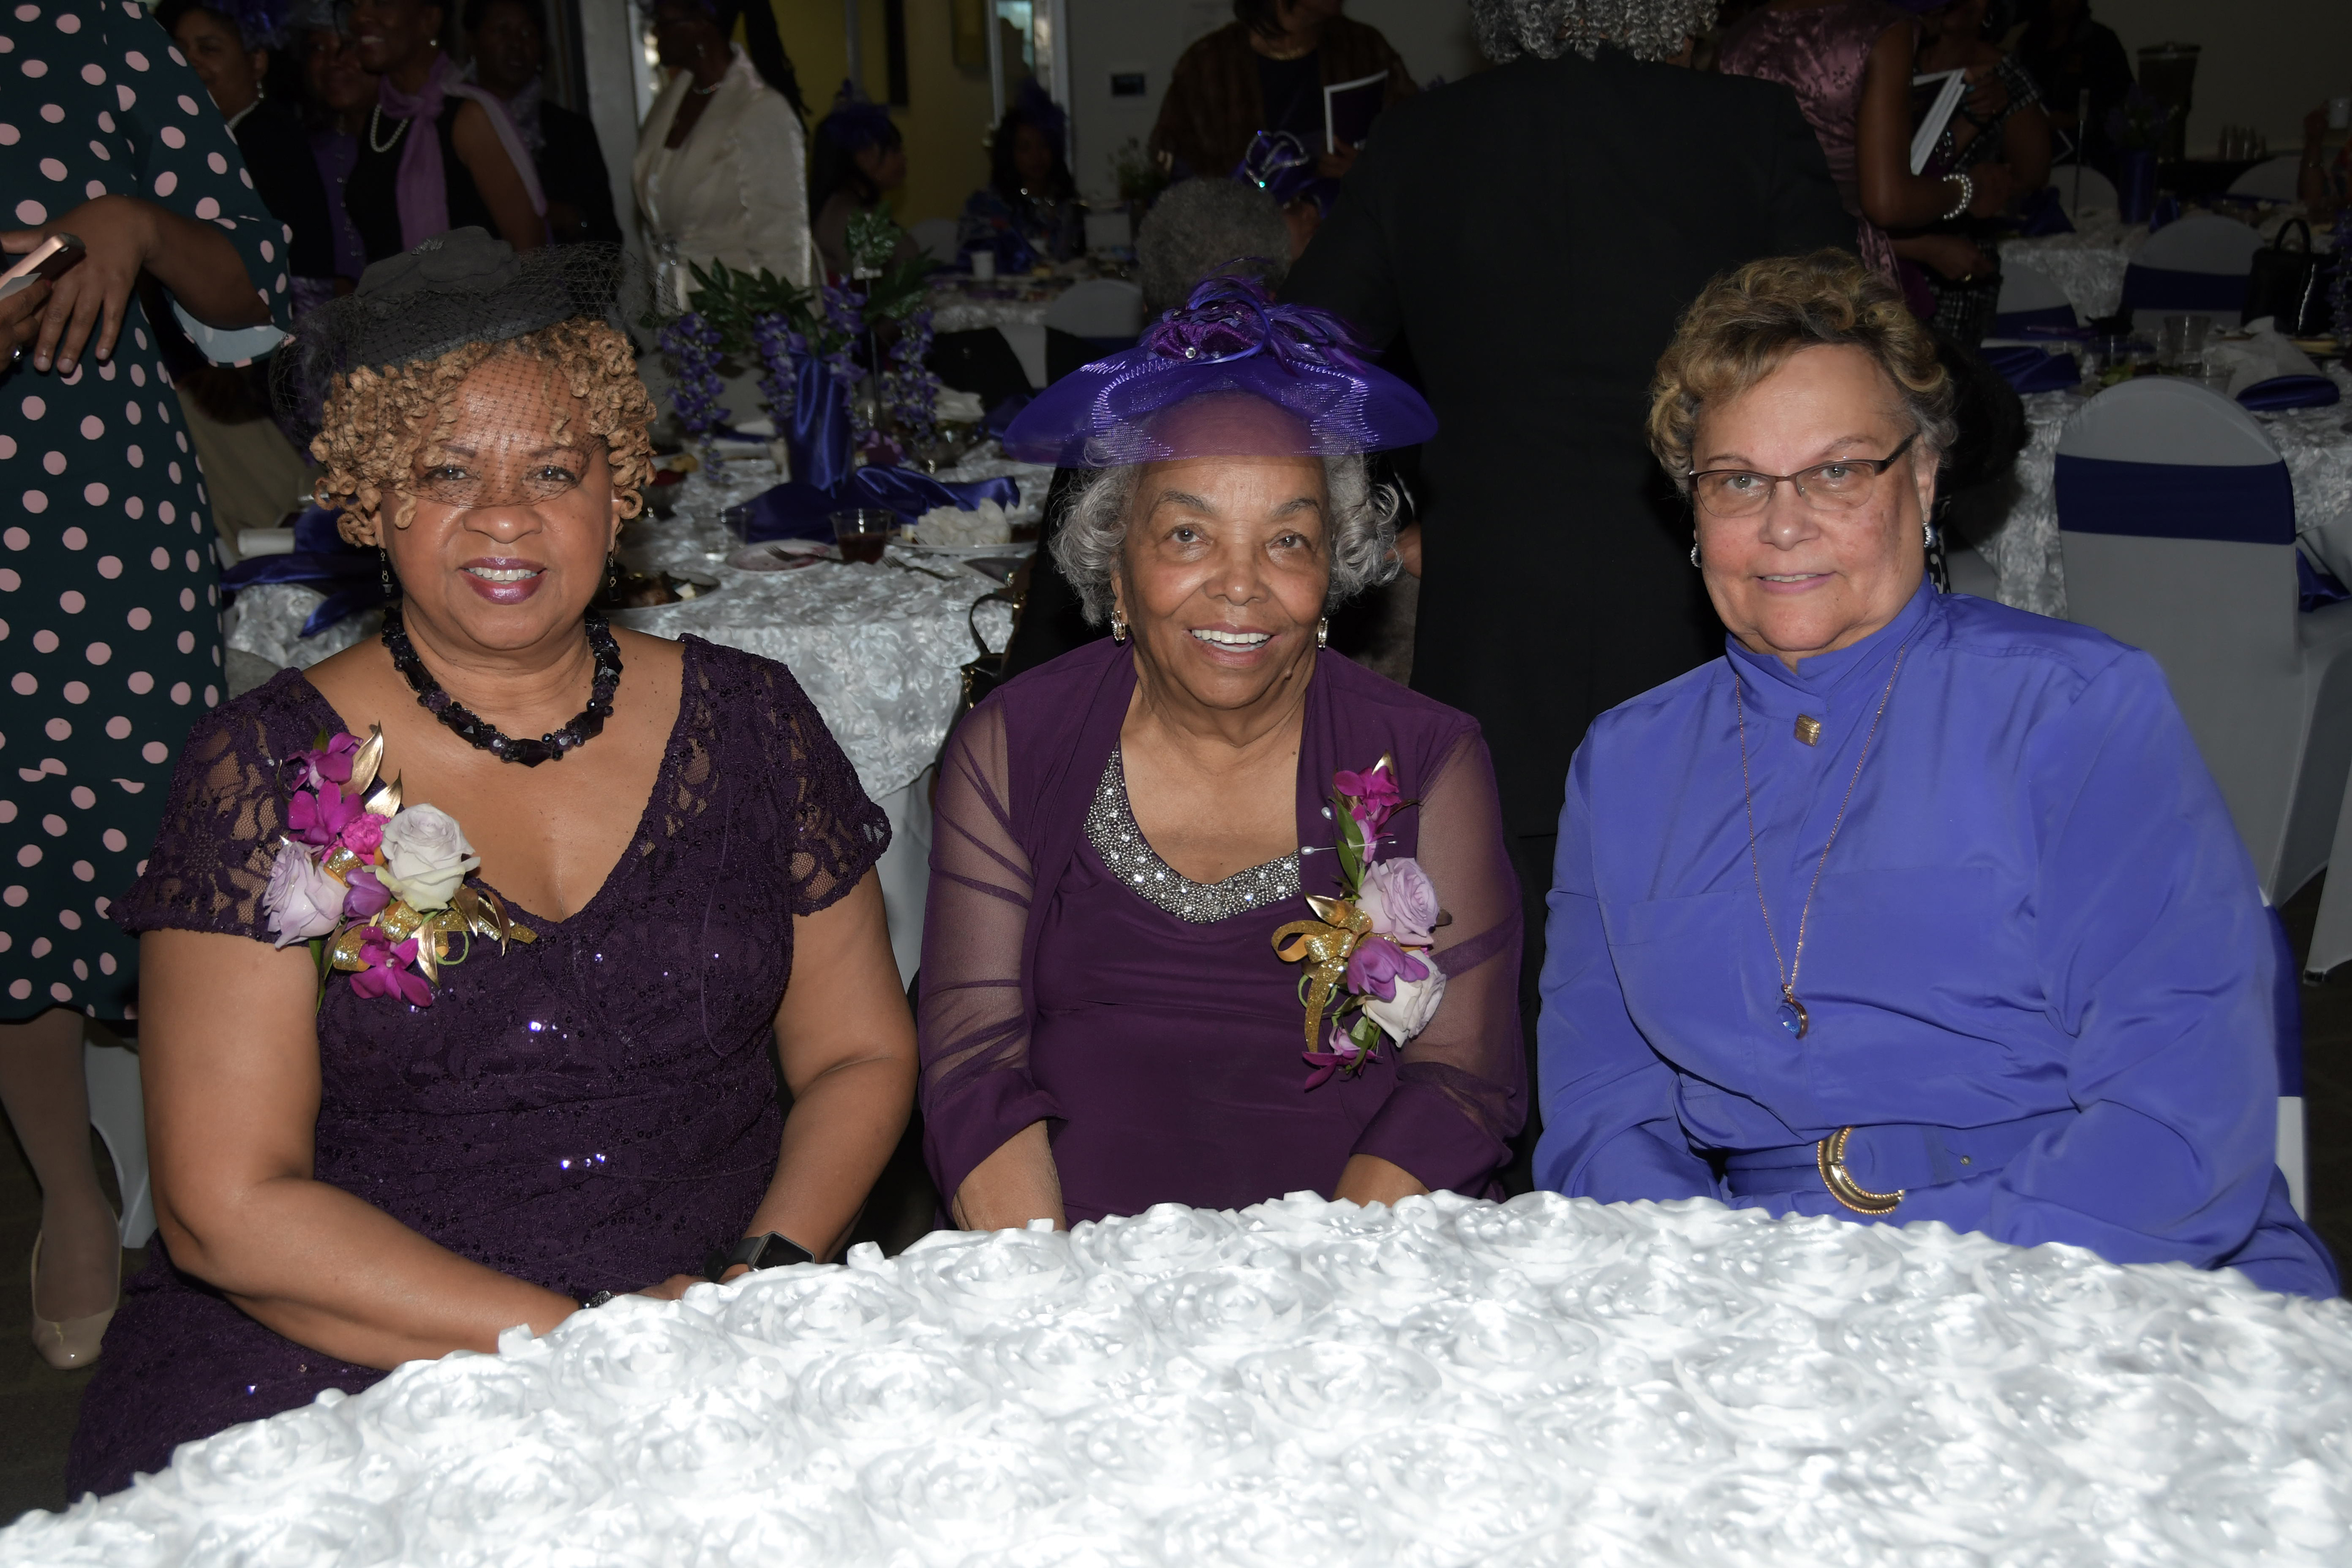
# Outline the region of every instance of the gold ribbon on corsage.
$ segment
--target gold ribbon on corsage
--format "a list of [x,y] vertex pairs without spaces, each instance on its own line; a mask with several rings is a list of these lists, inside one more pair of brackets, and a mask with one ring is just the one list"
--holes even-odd
[[1318,919],[1288,923],[1276,930],[1272,937],[1279,957],[1287,962],[1307,962],[1300,986],[1305,1010],[1305,1037],[1310,1051],[1322,1045],[1320,1028],[1333,995],[1343,983],[1349,961],[1359,941],[1371,931],[1371,921],[1347,900],[1310,894],[1306,899]]

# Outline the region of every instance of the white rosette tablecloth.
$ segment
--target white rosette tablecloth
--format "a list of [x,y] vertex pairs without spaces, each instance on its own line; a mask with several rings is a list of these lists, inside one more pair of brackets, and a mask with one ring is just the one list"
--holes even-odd
[[2149,235],[2146,224],[2125,225],[2110,214],[2085,217],[2074,232],[2061,235],[2001,240],[1998,248],[2003,264],[2023,261],[2056,283],[2085,320],[2114,315],[2120,308],[2126,268]]
[[[2014,607],[2061,618],[2066,613],[2062,552],[2054,494],[2056,448],[2066,422],[2085,402],[2070,392],[2046,392],[2023,398],[2031,439],[2013,465],[2013,498],[2002,521],[1977,547],[1999,578],[2000,601]],[[2292,478],[2298,528],[2308,531],[2352,510],[2352,434],[2344,428],[2352,406],[2352,375],[2335,363],[2326,371],[2346,392],[2346,401],[2327,407],[2255,414],[2283,455]]]
[[845,1266],[784,1269],[664,1303],[626,1296],[540,1339],[511,1330],[499,1353],[410,1364],[378,1385],[185,1445],[164,1474],[0,1531],[0,1564],[331,1563],[971,1565],[1725,1564],[2327,1564],[2352,1559],[2352,1311],[2175,1265],[2116,1268],[2074,1248],[2020,1249],[1942,1228],[1775,1219],[1705,1201],[1610,1207],[1539,1193],[1500,1207],[1444,1195],[1363,1210],[1302,1194],[1233,1215],[1168,1207],[1069,1232],[935,1233],[893,1261],[861,1247]]

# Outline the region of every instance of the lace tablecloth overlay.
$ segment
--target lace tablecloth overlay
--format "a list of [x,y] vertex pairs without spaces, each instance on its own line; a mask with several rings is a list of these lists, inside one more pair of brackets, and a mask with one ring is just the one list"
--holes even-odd
[[[2054,495],[2054,466],[2057,445],[2066,421],[2084,404],[2081,396],[2063,392],[2034,394],[2023,399],[2030,430],[2030,442],[2014,464],[2014,498],[1999,528],[1977,546],[1999,578],[2000,601],[2014,607],[2061,618],[2066,613],[2063,563]],[[2352,435],[2343,428],[2352,406],[2352,377],[2338,364],[2327,371],[2346,392],[2347,401],[2328,407],[2255,414],[2284,458],[2293,484],[2298,528],[2308,530],[2352,509]]]
[[934,332],[942,333],[1013,326],[1042,328],[1051,298],[1000,298],[977,296],[969,284],[952,282],[934,284],[929,298]]
[[2125,272],[2131,259],[2149,235],[2146,224],[2123,225],[2112,218],[2086,217],[2076,232],[2039,237],[2001,240],[1998,250],[2004,264],[2022,260],[2057,284],[2085,320],[2113,315],[2120,307]]
[[[720,591],[708,598],[618,613],[614,622],[659,637],[694,634],[777,660],[791,668],[852,762],[869,795],[879,800],[907,785],[931,763],[960,699],[961,666],[977,654],[966,614],[992,583],[950,560],[891,549],[882,565],[824,563],[782,572],[745,571],[724,563],[738,543],[720,519],[725,509],[775,485],[779,474],[772,462],[749,460],[723,463],[715,477],[697,474],[680,485],[672,518],[644,517],[624,531],[621,555],[634,568],[683,570],[720,580]],[[226,643],[279,664],[306,667],[377,632],[380,615],[354,616],[306,640],[298,632],[322,596],[302,586],[271,585],[240,592],[231,613]],[[990,456],[942,473],[949,479],[1013,476],[1024,498],[1015,520],[1034,520],[1053,471]],[[1012,627],[1008,605],[982,605],[976,622],[992,648],[1002,649]]]
[[131,1568],[171,1563],[827,1564],[856,1568],[1128,1565],[1727,1568],[1731,1565],[2342,1564],[2352,1552],[2352,1311],[2175,1264],[2114,1267],[2074,1247],[2017,1248],[1941,1227],[1773,1218],[1705,1200],[1608,1205],[1538,1192],[1500,1206],[1443,1194],[1361,1208],[1301,1193],[1233,1214],[1161,1205],[1139,1217],[1052,1229],[933,1233],[894,1260],[864,1244],[841,1266],[799,1265],[575,1314],[543,1338],[509,1329],[497,1353],[407,1363],[380,1383],[181,1446],[165,1472],[58,1514],[33,1510],[0,1534],[0,1564]]

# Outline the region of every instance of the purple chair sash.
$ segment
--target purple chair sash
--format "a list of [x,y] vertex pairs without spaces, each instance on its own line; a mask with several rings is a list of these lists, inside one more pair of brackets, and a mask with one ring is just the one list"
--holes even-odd
[[2295,538],[2293,488],[2284,463],[2226,466],[2145,464],[2061,455],[2056,458],[2054,488],[2061,528],[2067,532],[2291,546]]
[[2070,305],[2057,305],[2043,308],[1996,314],[1993,325],[1993,336],[2024,336],[2037,329],[2059,329],[2072,333],[2077,327],[2074,311]]
[[2242,312],[2248,289],[2247,276],[2195,272],[2132,265],[2126,268],[2120,308],[2125,315],[2137,309],[2226,312]]

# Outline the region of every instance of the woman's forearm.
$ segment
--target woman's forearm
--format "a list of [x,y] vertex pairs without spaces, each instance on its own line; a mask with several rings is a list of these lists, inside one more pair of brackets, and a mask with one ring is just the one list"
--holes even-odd
[[1403,1168],[1379,1155],[1353,1155],[1348,1159],[1334,1194],[1336,1199],[1363,1204],[1378,1203],[1391,1204],[1405,1197],[1428,1194],[1429,1188]]
[[138,203],[153,225],[153,238],[145,255],[145,269],[159,280],[190,315],[208,326],[230,329],[258,325],[268,320],[269,311],[236,248],[224,233],[212,224],[188,218],[154,204]]
[[[572,1300],[460,1258],[347,1191],[313,1180],[289,1176],[257,1183],[232,1204],[192,1228],[165,1205],[165,1233],[175,1264],[218,1288],[248,1314],[289,1339],[344,1361],[387,1369],[414,1359],[438,1357],[457,1349],[494,1352],[500,1331],[521,1323],[544,1333],[577,1309]],[[614,1290],[632,1289],[648,1281],[613,1281]]]
[[846,1062],[822,1073],[797,1094],[784,1125],[776,1173],[746,1233],[755,1236],[772,1231],[805,1247],[822,1261],[836,1254],[853,1229],[873,1186],[896,1148],[906,1125],[914,1088],[911,1065],[890,1056]]
[[1023,1228],[1038,1218],[1050,1220],[1055,1229],[1066,1229],[1068,1224],[1045,1124],[1038,1121],[1018,1132],[972,1170],[959,1188],[953,1203],[954,1218],[961,1228],[973,1230]]

